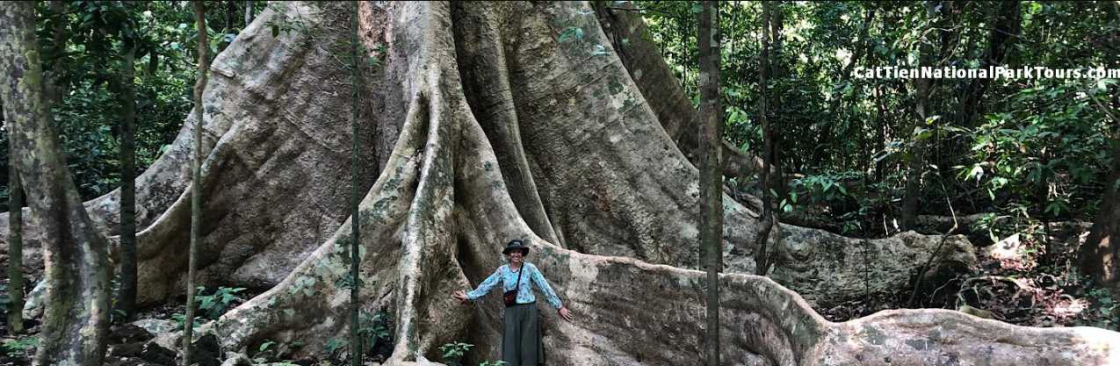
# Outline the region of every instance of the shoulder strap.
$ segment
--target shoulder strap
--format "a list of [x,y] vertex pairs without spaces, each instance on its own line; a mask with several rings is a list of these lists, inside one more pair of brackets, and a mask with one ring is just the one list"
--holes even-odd
[[523,263],[520,268],[519,271],[517,283],[515,285],[515,289],[519,287],[519,284],[521,276],[524,272],[526,268],[524,263]]

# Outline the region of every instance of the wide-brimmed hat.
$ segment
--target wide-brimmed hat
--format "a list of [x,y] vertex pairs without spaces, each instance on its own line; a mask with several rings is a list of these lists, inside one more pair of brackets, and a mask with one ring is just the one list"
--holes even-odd
[[523,257],[529,253],[529,247],[525,245],[522,241],[518,239],[514,239],[509,242],[506,247],[503,251],[503,254],[508,255],[511,251],[516,250],[521,250]]

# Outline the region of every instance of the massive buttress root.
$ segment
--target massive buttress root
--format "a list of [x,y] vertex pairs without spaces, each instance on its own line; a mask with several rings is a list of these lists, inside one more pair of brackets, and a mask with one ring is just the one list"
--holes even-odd
[[[449,293],[476,285],[499,264],[501,243],[514,236],[528,239],[533,249],[529,258],[550,278],[578,319],[570,323],[558,321],[541,301],[546,320],[546,347],[550,364],[583,365],[694,364],[701,354],[704,275],[692,269],[694,233],[686,216],[695,205],[695,171],[656,123],[655,115],[613,54],[600,55],[595,43],[605,40],[587,4],[490,3],[467,7],[442,3],[394,3],[365,6],[365,28],[390,43],[381,85],[404,100],[401,131],[392,154],[361,205],[360,217],[351,219],[275,287],[208,325],[233,350],[267,340],[304,342],[300,352],[315,354],[346,331],[347,289],[339,285],[345,273],[350,224],[363,224],[362,309],[392,309],[395,321],[395,347],[388,365],[429,364],[436,360],[438,345],[460,339],[479,345],[480,358],[496,359],[500,305],[492,299],[468,306],[457,305]],[[1059,365],[1103,365],[1116,360],[1120,340],[1115,333],[1091,328],[1044,329],[1013,326],[944,310],[890,311],[843,323],[831,323],[818,316],[800,296],[767,278],[733,273],[721,275],[725,359],[728,364],[793,365],[867,364],[872,365],[975,364],[1006,365],[1037,362]],[[503,162],[517,162],[518,158],[496,154],[496,145],[523,149],[531,176],[503,177]],[[739,226],[729,229],[729,242],[750,238],[750,211],[729,202],[728,215]],[[519,202],[507,184],[531,179],[541,193],[540,202]],[[584,36],[567,45],[556,38],[518,36],[543,32],[557,35],[572,27],[582,27]],[[524,143],[518,146],[491,124],[515,123]],[[479,80],[481,74],[495,77],[496,90],[462,87],[465,80]],[[491,63],[480,50],[502,49],[505,63]],[[542,238],[539,225],[547,225],[566,245]],[[533,224],[523,218],[527,210],[546,213]],[[795,243],[789,261],[801,259]],[[827,237],[840,245],[848,238]]]

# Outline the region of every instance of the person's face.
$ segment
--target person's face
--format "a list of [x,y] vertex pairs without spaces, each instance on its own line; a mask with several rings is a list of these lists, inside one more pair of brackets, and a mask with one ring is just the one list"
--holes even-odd
[[523,255],[522,251],[516,250],[515,251],[511,251],[509,255],[509,259],[511,263],[516,263],[520,264],[521,263],[523,259]]

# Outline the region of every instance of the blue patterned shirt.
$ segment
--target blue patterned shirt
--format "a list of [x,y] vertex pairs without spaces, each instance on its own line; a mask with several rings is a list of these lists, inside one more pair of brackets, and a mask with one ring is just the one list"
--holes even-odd
[[532,263],[522,263],[521,270],[515,272],[510,269],[508,264],[500,267],[474,290],[466,294],[469,300],[474,301],[490,292],[499,282],[503,282],[503,292],[513,290],[518,281],[518,276],[520,271],[527,271],[520,280],[517,294],[516,303],[521,304],[531,303],[536,300],[532,290],[532,284],[536,284],[539,289],[546,297],[550,305],[559,310],[562,306],[561,301],[542,274]]

